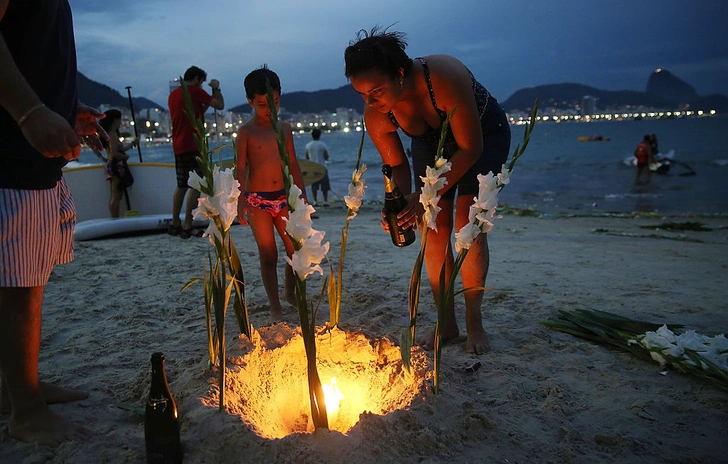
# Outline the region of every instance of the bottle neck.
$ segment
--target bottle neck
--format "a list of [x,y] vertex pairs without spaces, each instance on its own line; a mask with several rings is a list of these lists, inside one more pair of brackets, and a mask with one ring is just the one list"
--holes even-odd
[[163,361],[154,361],[152,364],[152,380],[150,392],[150,396],[153,398],[159,398],[164,397],[168,390],[169,389]]
[[384,182],[384,187],[385,193],[392,193],[397,187],[395,182],[393,178],[391,178],[386,175],[383,176]]

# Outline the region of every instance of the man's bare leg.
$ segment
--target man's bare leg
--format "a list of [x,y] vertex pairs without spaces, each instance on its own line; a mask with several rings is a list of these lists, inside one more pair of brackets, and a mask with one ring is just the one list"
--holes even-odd
[[174,192],[173,197],[172,220],[172,226],[180,227],[181,225],[180,216],[184,202],[186,191],[187,193],[187,188],[181,188],[177,187]]
[[190,188],[187,197],[185,216],[183,227],[184,230],[188,230],[192,228],[193,221],[192,212],[194,209],[198,207],[198,200],[200,196],[200,192],[194,189]]
[[20,440],[48,446],[56,446],[66,440],[76,440],[85,438],[88,433],[85,429],[56,415],[48,406],[38,379],[38,361],[40,345],[42,303],[44,286],[23,288],[0,288],[0,369],[2,380],[11,404],[11,414],[8,429],[10,436]]

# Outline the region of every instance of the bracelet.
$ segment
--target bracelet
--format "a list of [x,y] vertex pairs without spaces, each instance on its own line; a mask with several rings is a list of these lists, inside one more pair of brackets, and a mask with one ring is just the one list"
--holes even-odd
[[217,89],[217,91],[221,91],[221,90],[218,86],[217,88],[213,88],[212,90],[213,94]]
[[36,111],[46,106],[42,103],[40,103],[35,105],[29,109],[18,119],[17,123],[18,127],[22,126],[31,115]]

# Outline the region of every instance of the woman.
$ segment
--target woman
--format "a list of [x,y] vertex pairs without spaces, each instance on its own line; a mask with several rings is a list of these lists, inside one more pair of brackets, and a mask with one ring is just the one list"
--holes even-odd
[[127,144],[123,144],[120,139],[119,128],[121,124],[121,112],[117,110],[112,109],[105,112],[106,117],[100,120],[101,126],[105,129],[109,136],[108,142],[102,141],[107,154],[105,171],[106,179],[110,181],[110,191],[109,210],[112,218],[118,218],[120,213],[120,204],[125,187],[123,181],[127,173],[128,167],[126,162],[129,157],[125,152],[134,146],[134,143]]
[[[408,205],[399,215],[399,225],[414,228],[424,212],[418,198],[426,166],[433,166],[442,125],[448,113],[456,109],[446,136],[445,155],[452,164],[452,170],[445,175],[447,183],[438,193],[442,210],[437,217],[437,231],[431,230],[428,235],[425,263],[432,290],[436,296],[439,291],[439,276],[442,265],[446,262],[447,280],[452,269],[453,257],[449,247],[454,226],[456,231],[468,223],[468,212],[478,191],[477,174],[498,173],[507,159],[510,148],[510,129],[506,115],[497,102],[481,84],[477,82],[466,66],[454,57],[446,55],[433,55],[410,59],[405,52],[406,44],[403,34],[375,28],[368,32],[363,29],[345,51],[345,73],[355,90],[362,95],[365,102],[364,117],[368,132],[384,163],[392,166],[396,182],[403,192],[412,192],[412,174],[404,148],[398,134],[398,129],[411,138],[411,155],[415,181],[415,191],[407,195]],[[466,351],[480,354],[490,349],[489,340],[483,328],[480,308],[483,297],[483,291],[470,291],[465,294],[467,339]],[[489,255],[486,234],[481,234],[473,244],[461,269],[464,288],[484,286],[489,264]],[[441,333],[444,341],[458,338],[459,331],[454,312],[454,301],[449,301],[446,324]],[[434,331],[418,342],[429,349],[433,346]]]

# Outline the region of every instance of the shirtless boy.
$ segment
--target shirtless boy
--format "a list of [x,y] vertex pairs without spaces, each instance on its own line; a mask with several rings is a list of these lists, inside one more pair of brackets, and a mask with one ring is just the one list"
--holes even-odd
[[[286,223],[283,218],[288,217],[288,209],[282,171],[284,165],[279,153],[276,136],[269,118],[271,114],[266,97],[266,79],[270,82],[277,112],[279,110],[281,86],[277,75],[265,66],[250,72],[244,81],[247,99],[254,112],[253,118],[239,128],[236,141],[237,161],[237,176],[242,194],[238,206],[238,220],[242,226],[250,225],[258,247],[263,284],[270,303],[270,317],[272,322],[282,320],[282,310],[278,289],[277,263],[278,253],[274,231],[277,231],[283,242],[287,256],[291,257],[294,251],[293,244],[285,232]],[[295,184],[305,193],[302,174],[296,158],[291,127],[288,123],[278,123],[285,135],[286,147]],[[292,268],[287,265],[285,271],[284,295],[287,302],[295,305],[295,284]]]

